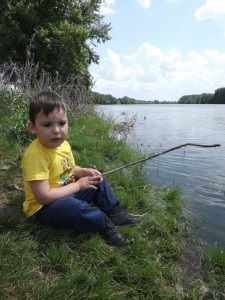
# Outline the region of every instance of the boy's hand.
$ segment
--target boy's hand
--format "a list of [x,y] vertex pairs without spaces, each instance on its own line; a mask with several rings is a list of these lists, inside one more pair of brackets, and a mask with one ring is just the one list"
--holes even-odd
[[92,176],[88,176],[82,177],[75,182],[79,184],[79,186],[80,190],[89,189],[97,189],[96,185],[97,185],[103,180],[102,177],[103,176],[98,175],[94,175]]
[[93,168],[86,168],[83,170],[86,170],[87,176],[101,176],[101,173],[97,170]]
[[77,178],[88,177],[86,176],[91,177],[100,176],[101,178],[99,182],[98,183],[102,182],[103,180],[101,173],[97,170],[93,168],[82,168],[78,166],[75,166],[74,171],[75,177]]

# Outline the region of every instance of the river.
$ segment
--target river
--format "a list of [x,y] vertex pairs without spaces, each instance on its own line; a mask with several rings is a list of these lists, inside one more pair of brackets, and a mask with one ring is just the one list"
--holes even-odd
[[225,105],[177,104],[144,104],[142,105],[101,105],[97,106],[97,110],[122,122],[132,117],[136,118],[134,129],[134,135],[129,137],[133,144],[139,151],[143,152],[148,156],[154,153],[158,153],[179,145],[187,143],[208,144],[221,144],[220,147],[214,148],[184,147],[160,156],[144,163],[144,170],[150,181],[154,185],[161,186],[180,187],[182,190],[183,200],[185,204],[185,208],[184,212],[185,216],[191,220],[195,227],[196,235],[210,244],[217,244],[225,248],[225,157],[224,153],[225,141]]

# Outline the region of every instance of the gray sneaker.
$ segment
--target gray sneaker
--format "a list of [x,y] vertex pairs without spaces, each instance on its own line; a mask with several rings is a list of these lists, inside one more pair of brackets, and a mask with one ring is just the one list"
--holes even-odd
[[109,218],[113,223],[116,226],[133,226],[137,224],[141,221],[141,217],[126,213],[121,207],[119,204],[117,205],[116,205],[110,210],[108,214],[107,214]]
[[125,243],[125,239],[123,236],[117,229],[111,220],[105,214],[105,227],[100,233],[101,236],[106,242],[107,243],[112,246],[116,246],[119,247],[124,245]]

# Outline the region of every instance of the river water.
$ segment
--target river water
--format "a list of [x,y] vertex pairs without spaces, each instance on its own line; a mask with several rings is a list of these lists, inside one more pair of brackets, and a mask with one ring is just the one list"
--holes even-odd
[[185,204],[184,215],[192,221],[195,227],[196,235],[211,244],[217,244],[225,248],[225,148],[225,105],[210,105],[160,104],[144,105],[104,105],[97,106],[97,110],[103,112],[106,116],[110,116],[120,122],[125,122],[130,118],[135,117],[134,135],[129,136],[132,143],[139,151],[146,153],[146,157],[185,143],[210,144],[221,144],[221,147],[211,148],[187,147],[176,150],[145,162],[143,168],[150,181],[154,185],[161,186],[180,187],[182,190],[183,200]]

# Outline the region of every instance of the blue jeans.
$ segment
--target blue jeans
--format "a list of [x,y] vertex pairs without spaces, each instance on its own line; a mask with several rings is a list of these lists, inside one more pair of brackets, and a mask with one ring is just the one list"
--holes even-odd
[[83,190],[70,196],[57,200],[51,204],[43,206],[34,216],[43,224],[52,226],[58,228],[66,229],[75,230],[79,232],[101,232],[105,225],[104,214],[107,214],[113,206],[119,203],[118,199],[115,195],[105,179],[103,179],[103,182],[98,185],[97,190],[91,189]]

